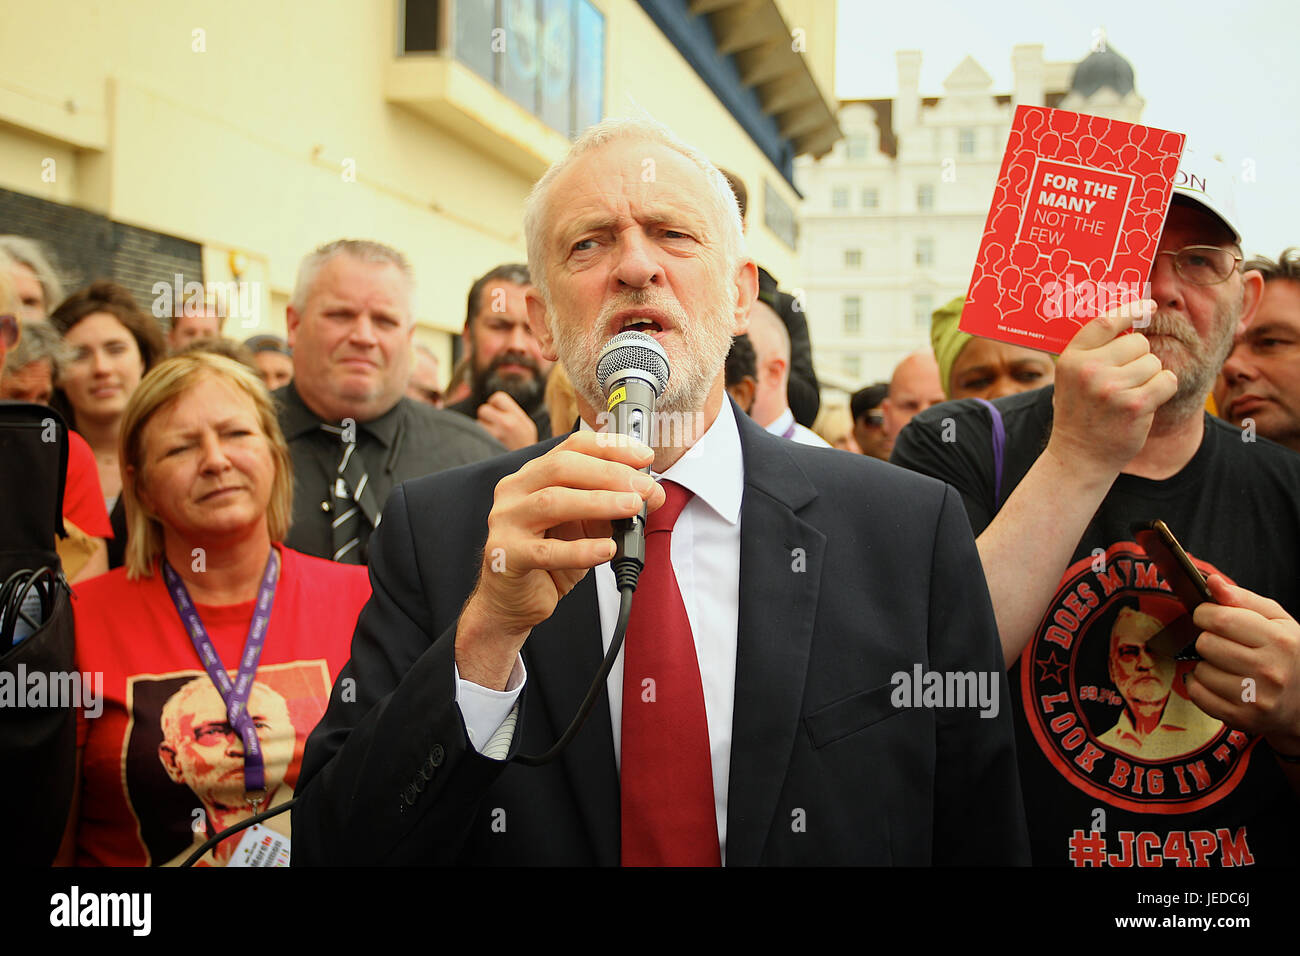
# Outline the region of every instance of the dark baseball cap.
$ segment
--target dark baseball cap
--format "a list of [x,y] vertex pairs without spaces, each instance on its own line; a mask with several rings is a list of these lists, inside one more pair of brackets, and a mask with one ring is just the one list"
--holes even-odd
[[853,394],[850,400],[850,407],[852,416],[855,421],[872,409],[878,408],[888,394],[889,384],[881,382],[863,388]]
[[243,344],[254,353],[273,351],[286,355],[292,355],[292,351],[283,338],[270,334],[263,334],[250,337]]

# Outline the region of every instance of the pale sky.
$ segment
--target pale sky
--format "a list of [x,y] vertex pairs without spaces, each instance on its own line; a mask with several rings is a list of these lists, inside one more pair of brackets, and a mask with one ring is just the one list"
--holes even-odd
[[1189,134],[1223,156],[1238,179],[1237,200],[1245,255],[1264,254],[1275,259],[1287,245],[1300,245],[1300,61],[1300,5],[1282,0],[1183,0],[1094,0],[1062,6],[1035,0],[995,0],[991,3],[950,0],[892,3],[875,0],[838,0],[836,94],[839,98],[891,97],[897,94],[896,50],[913,49],[922,51],[921,95],[941,95],[943,79],[969,54],[994,78],[994,93],[1011,92],[1011,48],[1020,43],[1042,43],[1046,61],[1079,61],[1089,53],[1095,29],[1104,28],[1110,46],[1133,64],[1137,93],[1146,100],[1142,123]]

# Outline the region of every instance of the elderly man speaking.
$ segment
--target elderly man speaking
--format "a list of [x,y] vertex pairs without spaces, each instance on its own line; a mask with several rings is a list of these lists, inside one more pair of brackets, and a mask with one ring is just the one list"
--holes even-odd
[[[997,633],[972,538],[957,495],[942,484],[867,458],[783,441],[737,413],[724,392],[724,358],[756,295],[756,267],[745,251],[735,197],[710,161],[649,121],[607,121],[588,130],[534,188],[524,214],[531,275],[529,318],[546,356],[562,360],[575,385],[583,426],[569,436],[398,487],[390,499],[370,551],[375,596],[359,617],[351,662],[323,720],[308,744],[295,815],[295,863],[670,865],[1015,863],[1026,859],[1026,839]],[[645,332],[666,352],[672,375],[654,411],[677,424],[651,436],[650,447],[590,430],[607,418],[596,362],[607,341],[628,327]],[[620,624],[611,523],[637,514],[648,506],[645,561],[620,654],[586,723],[554,762],[518,761],[549,749],[571,723]],[[993,708],[950,698],[955,675],[996,686]],[[899,694],[898,677],[924,676],[927,693]]]

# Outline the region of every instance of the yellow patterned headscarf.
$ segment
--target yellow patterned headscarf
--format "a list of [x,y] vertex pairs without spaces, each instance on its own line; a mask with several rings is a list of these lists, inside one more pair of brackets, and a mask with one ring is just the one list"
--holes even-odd
[[[960,330],[958,326],[965,300],[963,296],[958,296],[932,313],[931,336],[932,348],[939,367],[942,387],[947,398],[951,398],[952,391],[950,381],[951,373],[957,359],[964,347],[974,336]],[[1059,357],[1051,353],[1044,353],[1054,364]]]
[[958,324],[964,305],[964,296],[958,296],[932,313],[931,340],[933,351],[939,367],[941,384],[946,397],[951,398],[950,378],[952,369],[959,354],[973,336],[960,330]]

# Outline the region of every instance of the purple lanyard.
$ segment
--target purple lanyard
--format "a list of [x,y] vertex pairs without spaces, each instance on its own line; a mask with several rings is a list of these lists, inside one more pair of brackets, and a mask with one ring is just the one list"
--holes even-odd
[[272,548],[260,586],[252,619],[242,655],[236,680],[232,683],[182,581],[166,560],[162,560],[162,571],[172,600],[188,632],[204,667],[226,704],[230,724],[240,735],[244,746],[245,788],[257,804],[265,795],[264,763],[261,746],[254,723],[247,711],[247,705],[264,642],[275,593],[279,567],[278,553]]
[[792,421],[788,428],[782,433],[781,438],[790,439],[795,434],[796,422]]

